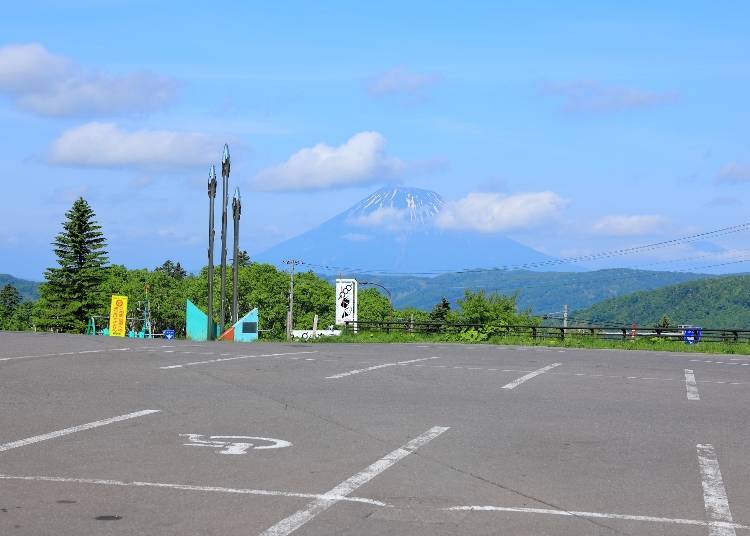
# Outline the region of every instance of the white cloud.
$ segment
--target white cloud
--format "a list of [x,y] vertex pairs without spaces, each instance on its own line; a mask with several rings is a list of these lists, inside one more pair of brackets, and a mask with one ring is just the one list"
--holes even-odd
[[750,182],[750,166],[737,164],[736,162],[731,162],[723,167],[720,171],[717,180],[718,182],[731,183],[741,183]]
[[667,221],[664,217],[656,215],[612,215],[603,218],[593,224],[593,231],[598,234],[613,236],[636,236],[653,234],[662,231],[667,223]]
[[368,235],[357,233],[348,233],[341,235],[342,239],[355,242],[366,241],[371,239],[372,237]]
[[456,229],[471,230],[488,233],[511,231],[529,228],[544,222],[554,216],[566,205],[566,201],[553,192],[547,191],[506,195],[498,193],[469,193],[465,198],[455,201],[449,201],[437,216],[436,221],[437,226],[446,229]]
[[407,210],[389,206],[385,206],[376,209],[370,212],[352,219],[347,222],[354,225],[366,227],[374,227],[390,229],[398,228],[407,221]]
[[162,130],[141,130],[128,132],[111,123],[91,122],[65,131],[51,146],[50,161],[55,164],[89,167],[138,167],[143,168],[182,167],[203,164],[207,165],[220,154],[221,145],[202,134],[177,132]]
[[384,149],[386,142],[385,138],[377,132],[361,132],[353,136],[341,146],[335,147],[320,143],[310,148],[304,148],[293,154],[286,162],[260,171],[253,181],[255,187],[260,190],[320,190],[343,186],[356,185],[392,180],[405,170],[406,164],[401,160],[387,156]]
[[563,109],[572,112],[602,112],[617,111],[653,107],[674,102],[679,98],[675,92],[658,92],[612,85],[605,85],[597,82],[587,81],[578,81],[566,83],[548,84],[543,85],[543,92],[549,95],[560,97],[563,102]]
[[72,116],[151,111],[162,107],[173,99],[177,88],[176,82],[169,78],[144,71],[120,75],[106,73],[82,67],[67,57],[49,52],[44,46],[36,43],[8,45],[0,48],[0,93],[9,96],[19,108],[43,116]]
[[428,88],[437,83],[438,77],[434,75],[423,74],[407,70],[403,67],[396,67],[381,73],[370,80],[367,85],[367,89],[371,96],[380,97],[390,95],[421,95]]

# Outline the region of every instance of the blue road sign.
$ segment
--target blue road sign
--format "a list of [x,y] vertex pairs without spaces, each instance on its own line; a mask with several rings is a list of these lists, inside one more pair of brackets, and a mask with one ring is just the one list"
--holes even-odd
[[168,340],[171,340],[175,338],[175,331],[172,329],[165,329],[163,332],[164,338]]
[[684,330],[683,335],[684,342],[687,344],[694,344],[698,343],[701,339],[702,331],[701,327],[692,327]]

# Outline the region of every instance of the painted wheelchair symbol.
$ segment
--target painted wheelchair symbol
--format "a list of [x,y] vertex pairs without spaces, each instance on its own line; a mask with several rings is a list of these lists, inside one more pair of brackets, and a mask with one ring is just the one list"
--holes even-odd
[[204,434],[180,434],[180,437],[186,437],[189,442],[183,444],[185,446],[206,447],[220,449],[218,454],[239,455],[246,454],[249,449],[260,450],[283,448],[292,446],[291,442],[283,440],[271,438],[248,436],[208,436],[206,440]]

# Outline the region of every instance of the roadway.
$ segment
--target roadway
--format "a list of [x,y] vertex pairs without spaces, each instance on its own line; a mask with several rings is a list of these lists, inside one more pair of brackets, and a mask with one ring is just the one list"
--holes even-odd
[[750,358],[672,353],[478,345],[272,344],[199,343],[24,333],[0,333],[0,534],[7,535],[285,535],[484,534],[543,535],[743,535],[750,529],[750,432],[746,410],[750,402]]

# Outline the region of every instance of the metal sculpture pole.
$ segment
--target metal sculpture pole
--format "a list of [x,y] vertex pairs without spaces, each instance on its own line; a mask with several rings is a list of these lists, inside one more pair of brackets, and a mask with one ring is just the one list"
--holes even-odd
[[232,320],[232,325],[238,321],[238,279],[239,257],[239,225],[241,214],[241,198],[239,188],[236,188],[232,204],[233,212],[233,221],[234,225],[233,230],[233,273]]
[[222,242],[221,261],[221,285],[220,294],[221,300],[219,326],[220,333],[223,333],[224,329],[226,300],[226,271],[227,267],[226,263],[227,257],[227,219],[228,197],[228,182],[230,171],[230,158],[228,146],[225,143],[222,158],[222,177],[223,181],[222,198],[222,219],[221,238]]
[[213,340],[213,294],[214,262],[213,256],[214,246],[214,203],[216,192],[217,182],[216,178],[215,167],[212,165],[209,171],[208,189],[209,205],[209,235],[208,258],[208,299],[207,314],[208,318],[207,323],[207,340]]

